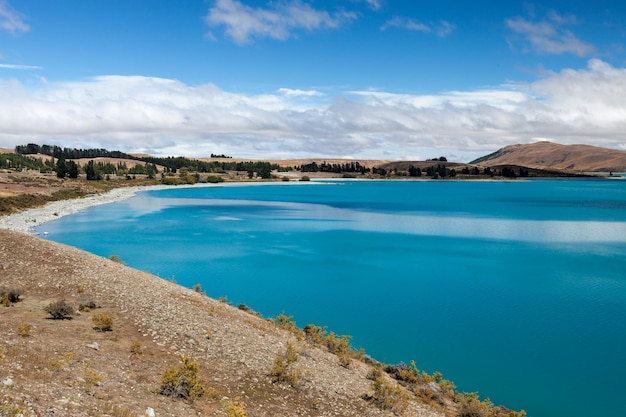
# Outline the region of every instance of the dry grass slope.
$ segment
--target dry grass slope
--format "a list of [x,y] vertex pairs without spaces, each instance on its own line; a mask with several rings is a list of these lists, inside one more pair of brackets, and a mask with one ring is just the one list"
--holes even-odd
[[508,146],[499,150],[490,158],[481,163],[486,166],[503,165],[516,165],[534,168],[546,168],[587,172],[626,172],[626,151],[621,151],[585,145],[562,145],[550,142],[538,142],[538,143]]
[[[0,416],[21,414],[28,417],[71,416],[144,416],[148,407],[153,408],[158,416],[226,416],[238,412],[250,416],[392,416],[394,410],[382,410],[362,398],[364,394],[372,396],[371,366],[356,360],[344,367],[337,356],[294,335],[292,331],[280,328],[271,321],[105,258],[31,236],[0,229],[0,282],[4,287],[22,289],[20,301],[0,309]],[[164,371],[181,363],[181,357],[188,357],[199,365],[199,379],[203,385],[203,395],[193,401],[165,396],[159,393]],[[298,386],[273,382],[271,371],[277,356],[284,355],[289,348],[297,351]],[[50,320],[43,308],[61,298],[75,307],[89,305],[67,320]],[[445,414],[412,398],[403,414],[409,416],[441,416]],[[103,315],[109,317],[113,324],[111,331],[98,331],[92,319]],[[385,374],[386,381],[393,386],[399,385]]]

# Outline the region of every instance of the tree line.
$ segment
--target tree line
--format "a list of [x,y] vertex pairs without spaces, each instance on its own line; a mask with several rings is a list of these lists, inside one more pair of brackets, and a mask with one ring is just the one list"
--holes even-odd
[[[150,175],[151,167],[162,166],[166,173],[175,173],[184,167],[189,171],[203,173],[222,173],[226,171],[238,171],[256,174],[263,178],[270,178],[271,171],[280,167],[276,164],[260,161],[237,162],[231,161],[203,161],[181,157],[158,157],[146,156],[138,157],[118,151],[109,151],[105,149],[82,149],[45,145],[30,144],[24,145],[15,146],[15,152],[20,155],[41,154],[50,156],[57,159],[105,158],[126,159],[144,162],[144,166],[138,165],[134,168],[128,169],[129,173],[143,173]],[[105,174],[116,173],[115,165],[97,163],[92,167]],[[143,166],[147,172],[132,172],[132,170],[142,170]],[[217,157],[231,158],[224,155],[211,155]]]

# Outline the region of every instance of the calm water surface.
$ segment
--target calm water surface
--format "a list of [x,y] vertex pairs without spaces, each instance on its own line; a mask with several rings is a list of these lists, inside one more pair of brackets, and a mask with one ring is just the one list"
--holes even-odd
[[440,371],[465,391],[472,391],[515,409],[526,409],[530,417],[623,417],[626,413],[623,397],[626,387],[626,180],[538,180],[509,182],[350,182],[340,181],[312,184],[211,187],[144,192],[126,201],[93,208],[39,227],[51,239],[76,246],[103,256],[118,255],[131,266],[191,287],[198,282],[210,296],[245,304],[269,317],[284,311],[301,326],[312,322],[339,333],[352,335],[354,347],[363,347],[372,357],[390,364],[415,360],[420,370]]

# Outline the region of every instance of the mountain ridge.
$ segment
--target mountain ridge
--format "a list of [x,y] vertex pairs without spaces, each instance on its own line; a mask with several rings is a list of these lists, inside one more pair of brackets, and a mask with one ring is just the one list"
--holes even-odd
[[617,150],[581,144],[577,145],[564,145],[552,142],[543,141],[530,144],[517,144],[504,147],[493,153],[472,161],[469,163],[488,166],[503,165],[517,165],[531,168],[544,169],[548,168],[568,171],[591,172],[626,172],[626,151]]

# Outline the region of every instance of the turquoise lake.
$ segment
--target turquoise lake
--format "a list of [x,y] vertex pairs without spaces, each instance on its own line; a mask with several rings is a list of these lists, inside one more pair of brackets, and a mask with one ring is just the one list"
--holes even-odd
[[310,323],[324,325],[336,333],[353,335],[352,345],[380,361],[394,363],[416,361],[417,367],[430,373],[439,370],[463,391],[478,391],[481,397],[514,409],[525,409],[530,417],[625,417],[626,367],[626,180],[530,180],[526,181],[331,181],[308,183],[198,187],[143,192],[123,202],[95,207],[38,227],[38,232],[49,232],[47,237],[104,256],[117,255],[129,265],[190,287],[199,282],[210,297],[226,297],[236,305],[242,303],[270,318],[284,311],[301,326]]

